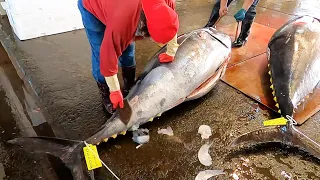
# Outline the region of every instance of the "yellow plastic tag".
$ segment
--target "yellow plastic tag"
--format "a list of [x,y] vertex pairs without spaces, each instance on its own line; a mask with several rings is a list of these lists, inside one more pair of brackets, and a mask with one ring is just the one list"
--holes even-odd
[[89,145],[83,148],[85,158],[88,170],[92,170],[97,168],[102,167],[102,163],[100,161],[98,157],[99,157],[96,146],[94,145],[89,144]]
[[269,120],[264,121],[263,124],[265,126],[271,126],[286,125],[287,123],[287,119],[286,119],[283,117],[280,118]]

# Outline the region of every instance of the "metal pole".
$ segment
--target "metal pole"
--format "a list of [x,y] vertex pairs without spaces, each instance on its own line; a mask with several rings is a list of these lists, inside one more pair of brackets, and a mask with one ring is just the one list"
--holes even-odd
[[237,22],[237,26],[236,30],[235,39],[234,41],[236,41],[238,37],[239,27],[243,26],[242,25],[242,22],[240,26],[240,22],[241,21]]
[[216,24],[220,21],[222,17],[220,15],[218,19],[212,27],[216,29]]

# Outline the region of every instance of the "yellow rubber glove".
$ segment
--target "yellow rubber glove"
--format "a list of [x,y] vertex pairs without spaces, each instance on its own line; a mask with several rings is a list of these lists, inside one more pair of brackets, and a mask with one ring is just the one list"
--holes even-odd
[[177,35],[175,35],[174,38],[167,43],[167,48],[166,53],[163,53],[159,55],[159,61],[162,63],[168,63],[173,61],[176,53],[178,49],[179,45],[177,42]]

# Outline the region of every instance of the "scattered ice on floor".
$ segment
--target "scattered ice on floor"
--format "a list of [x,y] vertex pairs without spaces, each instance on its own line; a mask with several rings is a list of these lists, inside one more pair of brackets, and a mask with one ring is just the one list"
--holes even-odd
[[212,159],[209,153],[209,148],[211,147],[212,143],[210,144],[206,144],[202,145],[199,151],[198,152],[198,158],[201,164],[205,165],[206,166],[210,166],[212,163]]
[[287,179],[291,179],[291,176],[289,175],[284,171],[282,171],[281,174],[283,176]]
[[169,136],[173,136],[174,135],[173,132],[172,128],[170,126],[165,129],[158,129],[158,134],[164,134]]
[[235,173],[233,173],[232,176],[234,180],[239,180],[239,176]]
[[130,129],[131,131],[135,131],[139,129],[139,124],[137,124],[133,125]]
[[204,139],[208,139],[212,134],[210,126],[206,125],[201,125],[198,130],[198,133],[201,134],[201,138]]
[[205,170],[200,172],[199,172],[195,179],[196,180],[206,180],[214,176],[225,174],[226,173],[221,170]]
[[134,131],[133,132],[133,138],[132,136],[133,141],[139,144],[144,144],[148,142],[149,142],[150,137],[149,134],[149,130],[147,129],[139,129]]
[[143,144],[138,144],[140,145],[136,146],[136,149],[140,148]]

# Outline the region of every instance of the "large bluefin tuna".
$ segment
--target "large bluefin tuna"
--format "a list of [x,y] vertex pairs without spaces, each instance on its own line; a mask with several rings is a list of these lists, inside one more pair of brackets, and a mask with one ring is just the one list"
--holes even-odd
[[308,138],[294,127],[294,121],[292,117],[295,110],[319,85],[320,79],[320,20],[309,16],[302,16],[289,21],[276,31],[269,42],[267,51],[270,69],[271,81],[274,99],[281,115],[289,120],[287,126],[283,127],[264,128],[259,130],[242,135],[233,142],[233,147],[240,144],[246,146],[259,143],[274,142],[281,142],[290,145],[298,146],[311,153],[320,159],[320,145]]
[[[118,111],[91,137],[84,141],[91,144],[98,144],[103,141],[105,142],[111,137],[115,138],[119,134],[125,134],[127,130],[134,129],[147,122],[178,105],[186,101],[200,98],[210,91],[224,73],[231,54],[231,40],[229,36],[212,28],[203,28],[181,36],[177,39],[180,46],[176,54],[174,62],[167,64],[158,64],[158,55],[166,50],[163,48],[153,56],[150,63],[142,74],[137,80],[136,83],[126,98],[124,108]],[[81,180],[90,178],[87,172],[81,165],[81,152],[84,145],[83,141],[75,141],[62,139],[43,137],[31,137],[27,138],[19,138],[8,141],[13,144],[22,145],[31,152],[48,153],[60,158],[72,172],[74,179]]]

